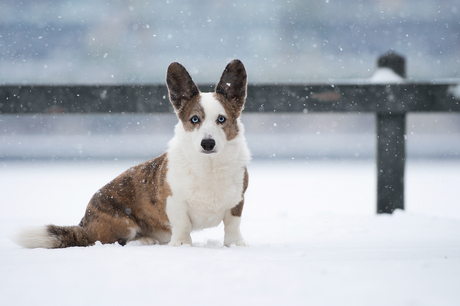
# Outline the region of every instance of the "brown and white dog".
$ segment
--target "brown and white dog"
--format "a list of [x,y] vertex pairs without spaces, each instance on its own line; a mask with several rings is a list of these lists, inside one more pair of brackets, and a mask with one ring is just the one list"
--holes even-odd
[[244,200],[244,194],[248,185],[248,176],[246,165],[250,159],[250,154],[244,135],[244,128],[239,119],[246,99],[247,76],[243,63],[235,59],[226,66],[214,93],[201,93],[189,74],[181,64],[175,62],[169,66],[166,79],[171,102],[179,119],[175,129],[175,135],[169,143],[169,149],[162,155],[132,168],[126,171],[96,192],[88,204],[86,212],[79,225],[66,227],[51,225],[25,230],[19,235],[17,240],[20,245],[30,248],[62,248],[74,246],[89,246],[98,241],[104,244],[117,242],[122,245],[134,240],[139,240],[145,244],[161,243],[176,246],[192,243],[191,231],[217,226],[222,220],[224,224],[224,245],[247,246],[240,232],[240,223]]

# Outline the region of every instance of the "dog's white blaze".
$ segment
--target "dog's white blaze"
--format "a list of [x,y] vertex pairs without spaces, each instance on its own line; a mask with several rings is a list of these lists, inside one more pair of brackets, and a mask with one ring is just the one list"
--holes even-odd
[[[167,199],[166,211],[172,227],[173,236],[170,244],[191,243],[189,231],[216,226],[229,214],[229,210],[238,204],[242,199],[245,166],[250,161],[250,154],[243,134],[244,128],[242,124],[238,119],[238,129],[240,133],[233,139],[228,141],[221,125],[217,124],[216,121],[219,115],[227,115],[221,104],[209,93],[202,93],[201,101],[205,114],[205,119],[200,128],[193,131],[185,131],[181,122],[176,125],[174,138],[169,142],[167,181],[171,189],[172,196]],[[216,143],[217,153],[209,154],[202,153],[201,146],[201,140],[206,138],[213,138]],[[199,144],[201,149],[196,150]]]
[[201,93],[201,104],[204,110],[205,118],[200,128],[193,132],[192,132],[195,149],[199,152],[203,152],[201,145],[201,141],[204,139],[214,139],[216,144],[213,150],[214,154],[220,152],[225,144],[224,140],[226,136],[221,126],[222,125],[217,124],[217,119],[219,115],[227,116],[223,107],[218,101],[214,98],[212,93]]

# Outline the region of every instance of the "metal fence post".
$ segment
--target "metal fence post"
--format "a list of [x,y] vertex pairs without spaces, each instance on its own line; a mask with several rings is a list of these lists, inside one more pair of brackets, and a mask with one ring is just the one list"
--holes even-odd
[[[405,141],[406,133],[406,112],[397,113],[384,111],[385,112],[377,112],[376,118],[377,130],[377,213],[391,213],[396,209],[404,209],[404,178],[406,155]],[[392,69],[395,73],[404,78],[406,77],[405,60],[402,56],[389,52],[378,59],[378,67],[386,67]],[[402,101],[394,101],[397,103]]]

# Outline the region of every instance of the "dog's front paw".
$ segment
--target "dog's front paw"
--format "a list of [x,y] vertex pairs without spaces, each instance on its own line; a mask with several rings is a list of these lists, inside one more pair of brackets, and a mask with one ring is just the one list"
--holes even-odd
[[192,245],[192,240],[189,232],[183,232],[175,233],[173,232],[170,242],[168,244],[169,246],[173,246]]
[[249,246],[247,242],[244,240],[240,240],[236,241],[224,242],[224,245],[228,247],[234,246],[243,247],[247,247]]
[[172,240],[167,244],[170,246],[178,246],[187,245],[191,246],[192,244],[192,242],[187,240]]

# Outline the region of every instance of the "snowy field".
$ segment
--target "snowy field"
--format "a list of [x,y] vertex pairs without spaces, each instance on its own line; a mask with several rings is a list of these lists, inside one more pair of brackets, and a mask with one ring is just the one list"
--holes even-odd
[[125,160],[92,162],[34,162],[0,161],[0,305],[409,305],[460,305],[460,161],[409,161],[406,170],[406,210],[387,215],[375,215],[376,191],[375,167],[372,160],[338,162],[300,161],[253,161],[249,168],[250,182],[243,214],[242,233],[251,246],[246,248],[223,247],[223,226],[195,233],[193,247],[146,246],[131,243],[124,247],[117,245],[97,245],[92,247],[51,250],[20,248],[9,239],[22,226],[47,224],[74,225],[80,221],[88,201],[95,191],[135,162]]

